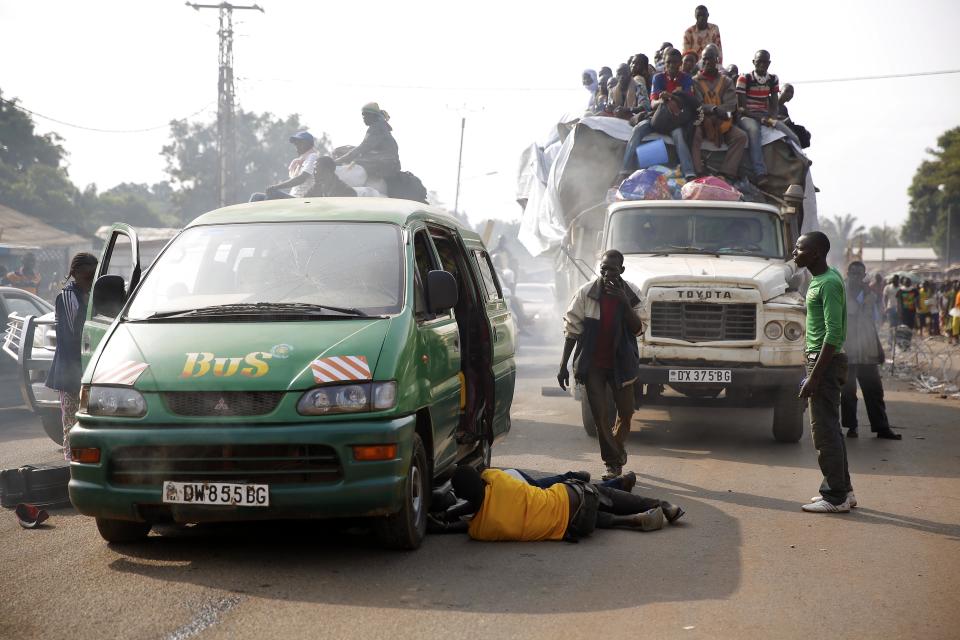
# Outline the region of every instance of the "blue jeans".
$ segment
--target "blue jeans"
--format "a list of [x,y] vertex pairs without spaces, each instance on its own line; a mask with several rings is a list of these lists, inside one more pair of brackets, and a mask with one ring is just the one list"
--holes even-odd
[[[548,476],[540,479],[535,479],[518,469],[516,471],[526,480],[528,484],[544,489],[569,479],[574,479],[573,472],[567,472],[561,475]],[[620,490],[623,490],[622,479],[617,478],[597,483],[598,485]]]
[[[646,136],[650,135],[653,131],[651,123],[648,119],[637,124],[633,129],[630,140],[628,142],[622,162],[621,173],[631,173],[636,166],[636,150]],[[683,135],[683,129],[679,127],[670,132],[680,163],[682,172],[686,178],[696,177],[696,172],[690,150]]]
[[[738,120],[737,125],[747,133],[749,144],[748,148],[753,169],[755,176],[764,176],[768,173],[764,162],[762,149],[761,124],[758,120],[751,117],[743,116]],[[778,120],[773,127],[782,133],[792,140],[799,146],[800,142],[795,133],[783,122]]]

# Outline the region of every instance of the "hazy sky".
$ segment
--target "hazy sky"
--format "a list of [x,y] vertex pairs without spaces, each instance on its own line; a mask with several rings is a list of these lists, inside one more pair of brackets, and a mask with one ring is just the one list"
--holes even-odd
[[[584,67],[615,66],[637,51],[651,55],[663,40],[679,45],[697,2],[632,3],[536,2],[337,2],[258,0],[267,12],[235,12],[235,70],[239,105],[247,110],[299,115],[315,134],[326,131],[336,145],[358,143],[364,132],[359,106],[374,99],[390,113],[403,165],[453,206],[461,113],[467,115],[461,205],[474,221],[489,217],[515,219],[521,213],[513,198],[519,152],[549,129],[563,113],[581,108],[587,97],[579,82]],[[907,188],[916,167],[941,132],[960,123],[960,75],[805,85],[810,80],[960,68],[958,46],[959,1],[810,1],[805,3],[725,1],[706,3],[724,41],[724,62],[749,67],[754,50],[766,47],[772,54],[771,70],[798,89],[790,108],[792,117],[812,132],[811,156],[821,215],[853,213],[865,224],[899,225],[907,216]],[[181,0],[89,1],[0,0],[0,90],[37,112],[75,124],[107,129],[137,129],[160,125],[208,106],[203,119],[215,116],[217,73],[217,10],[190,10]],[[152,182],[165,178],[160,153],[168,129],[136,134],[93,133],[37,119],[39,132],[58,131],[70,153],[70,175],[81,187],[94,181],[102,190],[121,182]]]

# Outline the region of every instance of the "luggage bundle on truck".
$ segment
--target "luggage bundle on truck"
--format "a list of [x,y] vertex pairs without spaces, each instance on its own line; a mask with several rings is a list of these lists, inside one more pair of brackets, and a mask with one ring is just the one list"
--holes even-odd
[[[558,303],[565,306],[578,288],[594,278],[601,253],[614,248],[625,254],[625,278],[639,286],[643,294],[643,334],[638,338],[641,368],[636,401],[694,403],[699,406],[721,399],[726,404],[774,407],[773,434],[778,441],[797,442],[803,433],[803,405],[796,396],[803,374],[805,274],[788,261],[798,235],[817,228],[815,191],[807,160],[800,148],[774,129],[763,129],[764,156],[770,173],[761,191],[746,178],[732,185],[713,177],[686,182],[670,168],[677,163],[669,137],[653,134],[647,141],[661,140],[667,156],[665,166],[652,166],[620,183],[617,178],[631,126],[625,120],[591,116],[563,120],[542,142],[528,146],[521,158],[517,199],[524,208],[519,238],[534,255],[551,253],[556,259]],[[719,164],[726,149],[704,144],[704,161],[708,168]],[[583,426],[590,436],[597,432],[584,396]],[[662,391],[669,386],[684,398],[665,398]],[[741,176],[752,176],[744,165]]]

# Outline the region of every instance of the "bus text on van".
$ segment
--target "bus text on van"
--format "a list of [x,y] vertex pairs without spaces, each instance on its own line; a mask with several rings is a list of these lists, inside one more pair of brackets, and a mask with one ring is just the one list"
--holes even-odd
[[180,376],[182,378],[193,378],[206,376],[211,373],[216,377],[230,377],[238,374],[252,378],[258,378],[267,374],[269,370],[269,364],[265,361],[272,358],[271,353],[258,351],[250,353],[240,357],[219,357],[210,352],[187,352],[186,361]]

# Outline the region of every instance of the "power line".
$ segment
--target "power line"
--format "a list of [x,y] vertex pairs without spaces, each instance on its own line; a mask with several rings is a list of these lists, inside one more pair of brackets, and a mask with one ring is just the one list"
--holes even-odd
[[[14,100],[8,100],[0,97],[0,102],[8,105],[32,116],[38,118],[68,127],[81,130],[101,133],[124,134],[144,133],[168,128],[170,120],[163,124],[152,127],[133,129],[106,129],[75,124],[45,115],[25,107]],[[181,119],[188,119],[198,115],[209,109],[215,103],[211,101],[199,109]]]
[[[397,85],[335,82],[325,85],[330,87],[362,89],[397,90],[438,91],[521,92],[566,92],[583,91],[582,87],[575,85],[564,87],[544,87],[490,86],[483,87],[424,85]],[[960,69],[953,69],[878,75],[790,81],[791,84],[812,84],[892,79],[941,75],[960,74]],[[301,79],[287,78],[257,78],[243,77],[237,79],[242,82],[257,83],[302,83]]]
[[810,84],[859,81],[868,80],[875,80],[930,76],[955,74],[960,73],[960,68],[953,70],[944,70],[904,73],[868,76],[858,76],[843,78],[824,79],[791,81],[791,84]]

